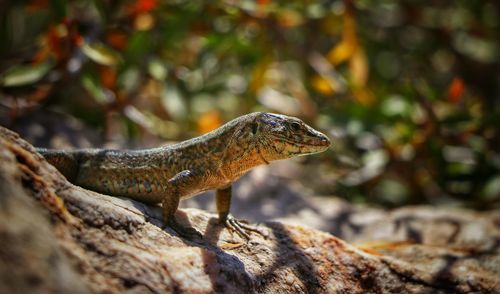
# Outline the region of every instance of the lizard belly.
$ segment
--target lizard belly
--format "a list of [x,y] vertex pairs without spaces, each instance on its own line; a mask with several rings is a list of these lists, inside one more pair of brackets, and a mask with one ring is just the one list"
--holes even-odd
[[198,195],[204,192],[217,189],[230,184],[232,182],[221,182],[221,181],[210,176],[206,176],[203,181],[197,183],[191,184],[191,185],[189,189],[189,193],[188,193],[181,195],[181,199],[185,199],[193,197]]

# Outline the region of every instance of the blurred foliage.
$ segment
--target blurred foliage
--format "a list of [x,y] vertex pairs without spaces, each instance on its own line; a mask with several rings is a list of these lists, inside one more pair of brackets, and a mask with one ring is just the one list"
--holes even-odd
[[499,107],[500,79],[499,63],[500,19],[499,1],[450,1],[269,1],[199,1],[117,0],[99,1],[33,0],[3,2],[0,30],[0,82],[2,107],[9,109],[11,124],[15,124],[17,117],[34,109],[56,106],[101,131],[106,140],[129,139],[144,140],[151,137],[178,140],[211,130],[225,121],[245,113],[261,110],[278,112],[298,116],[329,133],[333,139],[333,150],[314,158],[321,174],[329,177],[323,193],[392,206],[415,203],[456,203],[479,208],[492,208],[500,199]]

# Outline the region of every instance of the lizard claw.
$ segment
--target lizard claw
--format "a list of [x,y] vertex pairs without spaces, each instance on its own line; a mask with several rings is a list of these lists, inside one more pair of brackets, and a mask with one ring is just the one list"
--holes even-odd
[[237,219],[237,221],[234,217],[233,219],[240,223],[245,224],[249,224],[249,221],[245,219]]
[[250,238],[250,235],[246,232],[244,231],[248,231],[260,234],[260,235],[265,236],[260,230],[251,227],[251,226],[247,225],[248,221],[245,220],[241,221],[235,218],[231,215],[228,215],[223,222],[228,230],[235,232],[239,235],[247,240],[251,239]]

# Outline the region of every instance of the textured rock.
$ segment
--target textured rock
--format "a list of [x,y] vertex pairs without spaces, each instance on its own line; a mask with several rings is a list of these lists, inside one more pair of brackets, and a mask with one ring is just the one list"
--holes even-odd
[[[266,236],[252,234],[249,243],[218,225],[215,215],[196,209],[184,209],[177,214],[183,222],[191,224],[204,234],[204,239],[194,242],[179,238],[170,228],[162,229],[160,208],[125,199],[107,196],[88,191],[70,184],[27,143],[10,131],[0,128],[0,184],[0,249],[0,292],[5,293],[17,291],[64,292],[68,290],[86,292],[154,292],[239,293],[243,292],[282,293],[365,293],[380,292],[385,293],[472,292],[499,292],[498,271],[500,264],[498,257],[498,244],[473,247],[466,251],[449,246],[391,240],[372,244],[365,242],[357,248],[327,233],[297,225],[289,225],[278,222],[267,222],[259,226]],[[498,223],[485,231],[498,232]]]

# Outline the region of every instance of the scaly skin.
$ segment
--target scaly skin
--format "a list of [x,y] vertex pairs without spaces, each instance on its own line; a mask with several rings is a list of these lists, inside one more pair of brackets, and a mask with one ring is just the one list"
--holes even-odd
[[189,238],[202,235],[194,229],[181,226],[174,217],[180,200],[208,190],[216,189],[216,202],[220,222],[248,239],[249,235],[244,231],[258,231],[239,222],[229,214],[231,195],[231,183],[255,166],[268,163],[272,161],[325,151],[330,145],[329,139],[323,134],[308,126],[299,119],[283,115],[256,112],[239,117],[209,133],[177,144],[157,148],[141,150],[113,150],[97,149],[57,150],[37,149],[41,154],[74,184],[104,194],[127,197],[147,203],[162,203],[164,221],[182,236]]

